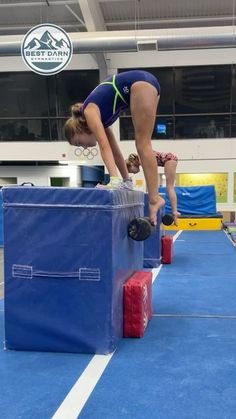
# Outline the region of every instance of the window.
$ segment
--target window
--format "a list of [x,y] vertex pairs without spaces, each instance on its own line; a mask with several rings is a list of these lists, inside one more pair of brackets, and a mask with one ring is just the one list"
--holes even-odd
[[236,66],[235,64],[232,68],[232,112],[236,113]]
[[175,119],[175,139],[202,138],[222,138],[229,137],[230,121],[229,116],[221,115],[217,115],[207,116],[209,115],[199,116],[192,115],[190,116],[177,116]]
[[[152,136],[152,139],[169,139],[173,138],[173,117],[159,116],[156,119],[156,120]],[[132,140],[134,140],[135,137],[134,133],[134,129],[132,121],[131,116],[121,116],[120,119],[120,137],[121,141]]]
[[44,77],[31,72],[7,73],[0,73],[0,141],[60,141],[65,140],[63,132],[63,128],[65,120],[70,114],[70,107],[73,103],[84,100],[91,91],[95,88],[99,81],[99,70],[89,70],[87,71],[65,71],[57,75],[49,77]]
[[2,186],[7,185],[17,185],[17,178],[15,177],[1,177],[0,180],[0,188],[2,188]]
[[67,119],[68,118],[62,118],[58,119],[51,119],[50,122],[50,127],[51,139],[54,141],[64,141],[66,140],[64,134],[64,125]]
[[231,118],[231,137],[236,137],[236,114],[233,114]]
[[[143,69],[153,74],[159,80],[161,87],[161,96],[157,111],[157,117],[153,133],[153,139],[223,138],[236,137],[236,65],[218,65],[213,66],[205,66],[157,68],[150,67]],[[65,141],[64,134],[64,122],[70,115],[70,108],[72,104],[83,101],[96,86],[99,82],[99,70],[74,70],[72,71],[64,71],[54,76],[46,77],[30,72],[22,72],[0,73],[0,141]],[[120,134],[121,140],[134,140],[134,131],[129,108],[120,116]],[[127,69],[121,69],[118,71],[127,71]]]
[[65,116],[70,115],[70,106],[77,102],[83,102],[85,99],[97,85],[99,82],[99,72],[96,70],[88,70],[84,71],[68,71],[62,72],[56,75],[57,95],[58,99],[58,103],[57,116]]
[[175,68],[175,114],[186,114],[193,113],[197,114],[202,113],[221,113],[230,112],[231,75],[231,66],[207,66],[185,67]]
[[25,120],[17,119],[9,119],[5,120],[0,118],[0,141],[47,141],[51,139],[49,124],[49,119],[23,119]]
[[155,126],[152,138],[155,139],[173,139],[174,133],[174,117],[172,116],[164,116],[158,115],[158,118],[157,116]]
[[155,75],[159,82],[161,87],[161,92],[160,99],[158,107],[158,115],[171,115],[175,112],[173,107],[174,103],[174,88],[173,73],[173,69],[171,68],[152,68],[147,70],[151,72],[151,73]]
[[134,140],[135,138],[134,133],[134,129],[131,117],[129,116],[121,116],[120,119],[120,137],[121,141],[128,140]]
[[68,177],[50,177],[50,186],[57,187],[69,187],[70,185],[70,178]]
[[[144,70],[148,71],[155,75],[159,81],[161,86],[161,95],[157,113],[157,119],[152,138],[162,139],[221,138],[236,137],[236,66],[228,65],[220,65],[218,66],[203,66],[168,68],[145,68]],[[134,134],[131,119],[127,118],[120,118],[121,140],[134,140]],[[128,117],[131,111],[127,111],[121,115]],[[235,112],[235,116],[231,113],[231,109]]]
[[6,118],[25,117],[45,117],[49,116],[48,101],[46,77],[43,77],[32,72],[31,73],[25,72],[20,72],[18,73],[0,73],[0,117]]

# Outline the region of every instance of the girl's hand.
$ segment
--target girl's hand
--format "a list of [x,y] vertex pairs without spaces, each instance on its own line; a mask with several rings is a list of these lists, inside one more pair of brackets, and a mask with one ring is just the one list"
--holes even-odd
[[173,211],[174,225],[177,226],[178,226],[178,217],[182,214],[177,211],[175,211],[174,213]]
[[134,189],[133,182],[131,178],[126,178],[128,179],[123,179],[123,188],[126,189],[132,190]]
[[110,178],[110,182],[108,184],[104,185],[99,185],[101,184],[96,185],[96,187],[104,189],[121,189],[123,184],[123,182],[120,178],[115,176],[111,176]]

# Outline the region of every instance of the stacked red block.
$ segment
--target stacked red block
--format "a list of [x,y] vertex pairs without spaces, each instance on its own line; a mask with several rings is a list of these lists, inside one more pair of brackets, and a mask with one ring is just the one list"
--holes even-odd
[[167,235],[161,237],[161,258],[162,264],[170,264],[172,263],[173,255],[173,237],[169,235]]
[[137,271],[133,274],[124,285],[124,337],[141,337],[143,336],[148,323],[152,316],[152,272]]

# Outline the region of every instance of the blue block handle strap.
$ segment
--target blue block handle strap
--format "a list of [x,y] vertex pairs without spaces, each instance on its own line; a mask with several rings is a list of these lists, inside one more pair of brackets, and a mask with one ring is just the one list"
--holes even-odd
[[101,278],[100,269],[96,268],[88,268],[84,267],[82,268],[78,268],[78,270],[74,272],[66,272],[46,271],[34,269],[32,266],[26,265],[12,264],[12,277],[20,279],[30,279],[42,277],[63,279],[68,278],[77,278],[78,280],[89,281],[100,281]]

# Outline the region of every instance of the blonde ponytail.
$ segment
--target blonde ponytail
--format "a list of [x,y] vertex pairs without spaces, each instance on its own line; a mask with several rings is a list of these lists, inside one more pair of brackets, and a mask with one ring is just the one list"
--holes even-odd
[[67,120],[64,127],[64,132],[65,136],[69,143],[73,140],[73,137],[77,134],[91,134],[91,132],[87,124],[87,122],[83,114],[83,104],[81,103],[77,103],[73,105],[70,107],[71,111],[72,117]]
[[83,115],[82,112],[82,108],[83,104],[81,103],[77,103],[73,105],[72,104],[71,109],[72,117],[77,118],[78,118]]

